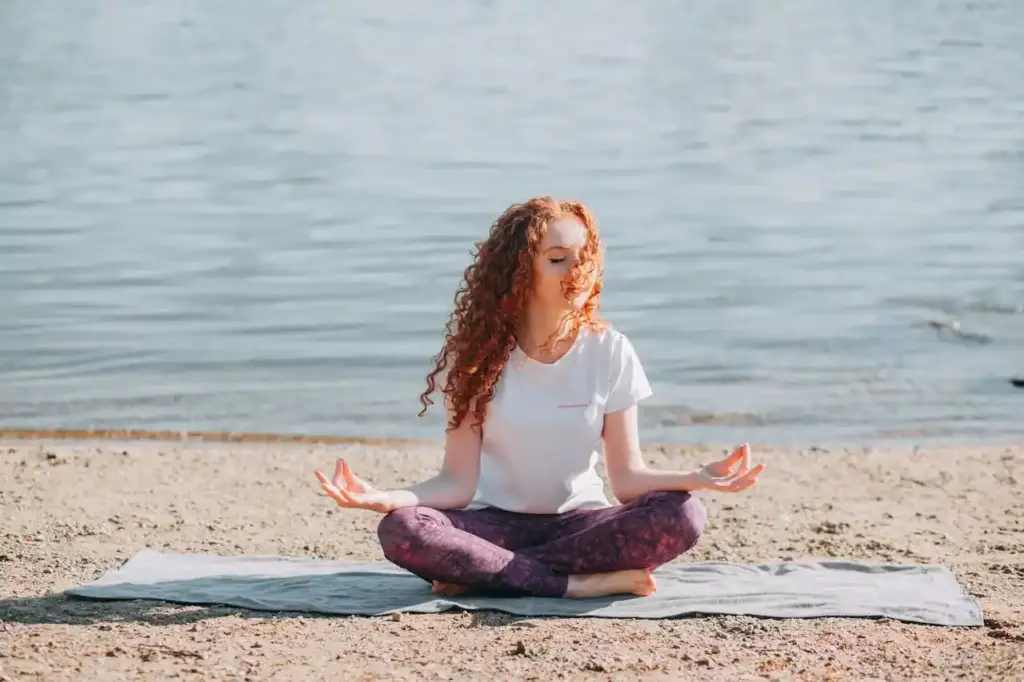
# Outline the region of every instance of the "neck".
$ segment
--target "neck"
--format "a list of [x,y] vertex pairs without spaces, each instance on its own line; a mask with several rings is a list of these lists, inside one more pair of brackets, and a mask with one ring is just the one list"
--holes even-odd
[[572,335],[571,315],[565,311],[549,309],[534,305],[530,305],[526,308],[526,313],[517,333],[519,345],[528,349],[547,348],[552,348],[560,341],[568,338]]

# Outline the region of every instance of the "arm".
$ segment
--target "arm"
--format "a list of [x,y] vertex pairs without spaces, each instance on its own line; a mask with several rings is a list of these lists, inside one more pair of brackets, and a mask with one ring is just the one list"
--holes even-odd
[[480,469],[481,433],[472,427],[476,420],[469,413],[456,430],[446,432],[444,459],[439,473],[428,479],[408,487],[389,492],[395,507],[424,506],[440,510],[464,508],[470,503],[476,491]]
[[620,502],[627,503],[648,492],[711,490],[723,492],[737,492],[753,485],[764,467],[763,463],[749,469],[749,449],[745,444],[726,457],[696,470],[685,472],[651,469],[644,462],[639,442],[637,402],[651,395],[651,388],[632,344],[624,337],[620,337],[620,342],[612,355],[611,383],[602,432],[607,472],[613,494]]
[[673,490],[686,491],[701,489],[701,477],[699,471],[687,472],[668,471],[649,468],[643,459],[638,434],[638,408],[634,405],[606,415],[602,434],[608,478],[613,494],[622,503],[627,503],[648,492]]
[[749,447],[744,444],[725,457],[695,470],[682,472],[649,468],[644,461],[639,443],[637,409],[634,404],[629,407],[606,414],[604,422],[603,437],[607,472],[613,494],[621,503],[627,503],[648,492],[712,490],[718,492],[739,492],[754,485],[765,467],[764,462],[749,468]]
[[386,514],[402,507],[423,506],[439,509],[457,509],[466,507],[471,501],[476,490],[480,470],[481,434],[472,427],[475,421],[471,411],[455,431],[446,431],[445,453],[442,466],[438,474],[417,484],[394,490],[379,490],[353,473],[344,460],[338,459],[333,479],[329,479],[320,471],[314,472],[325,492],[342,507],[368,510]]

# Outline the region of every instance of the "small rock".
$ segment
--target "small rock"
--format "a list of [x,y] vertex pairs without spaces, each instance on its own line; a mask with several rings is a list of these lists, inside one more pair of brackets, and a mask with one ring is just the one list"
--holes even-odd
[[525,620],[520,620],[510,623],[510,626],[514,627],[525,628],[535,628],[539,627],[537,623],[527,619],[523,619]]
[[849,528],[849,524],[845,522],[837,522],[825,521],[811,529],[817,533],[831,534],[836,535],[840,534]]
[[402,613],[393,613],[391,616],[391,620],[394,622],[401,622],[402,620]]

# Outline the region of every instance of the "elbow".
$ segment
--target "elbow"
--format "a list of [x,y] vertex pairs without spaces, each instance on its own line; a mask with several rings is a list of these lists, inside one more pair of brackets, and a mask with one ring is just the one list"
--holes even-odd
[[452,502],[453,508],[460,509],[468,507],[473,500],[476,494],[478,480],[474,477],[457,477],[450,480],[452,495]]
[[466,495],[460,494],[453,498],[452,509],[464,509],[470,505],[473,500],[475,491],[475,490]]
[[640,477],[635,471],[629,470],[624,472],[620,472],[615,475],[610,477],[610,485],[611,491],[614,496],[620,503],[625,504],[631,502],[645,493],[646,489],[641,485]]
[[614,489],[613,487],[612,492],[616,500],[623,505],[633,502],[637,498],[641,495],[632,489]]

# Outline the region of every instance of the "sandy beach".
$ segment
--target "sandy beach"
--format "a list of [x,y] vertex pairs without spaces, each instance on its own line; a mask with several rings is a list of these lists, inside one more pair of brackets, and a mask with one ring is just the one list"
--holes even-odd
[[[60,591],[93,580],[147,546],[174,552],[247,553],[378,560],[374,513],[340,510],[320,492],[311,471],[346,456],[356,471],[383,487],[403,485],[428,475],[440,463],[440,447],[428,444],[340,444],[0,438],[0,680],[151,680],[418,679],[867,680],[1011,680],[1024,676],[1024,446],[861,448],[795,451],[751,445],[769,467],[756,488],[741,495],[704,495],[711,519],[699,547],[680,561],[723,560],[757,563],[785,558],[837,557],[946,564],[984,608],[985,627],[947,628],[862,619],[774,620],[745,617],[701,617],[658,621],[525,619],[492,613],[453,613],[376,618],[257,613],[233,608],[180,607],[151,602],[100,603],[64,598]],[[690,467],[725,448],[650,447],[648,460],[660,466]]]

